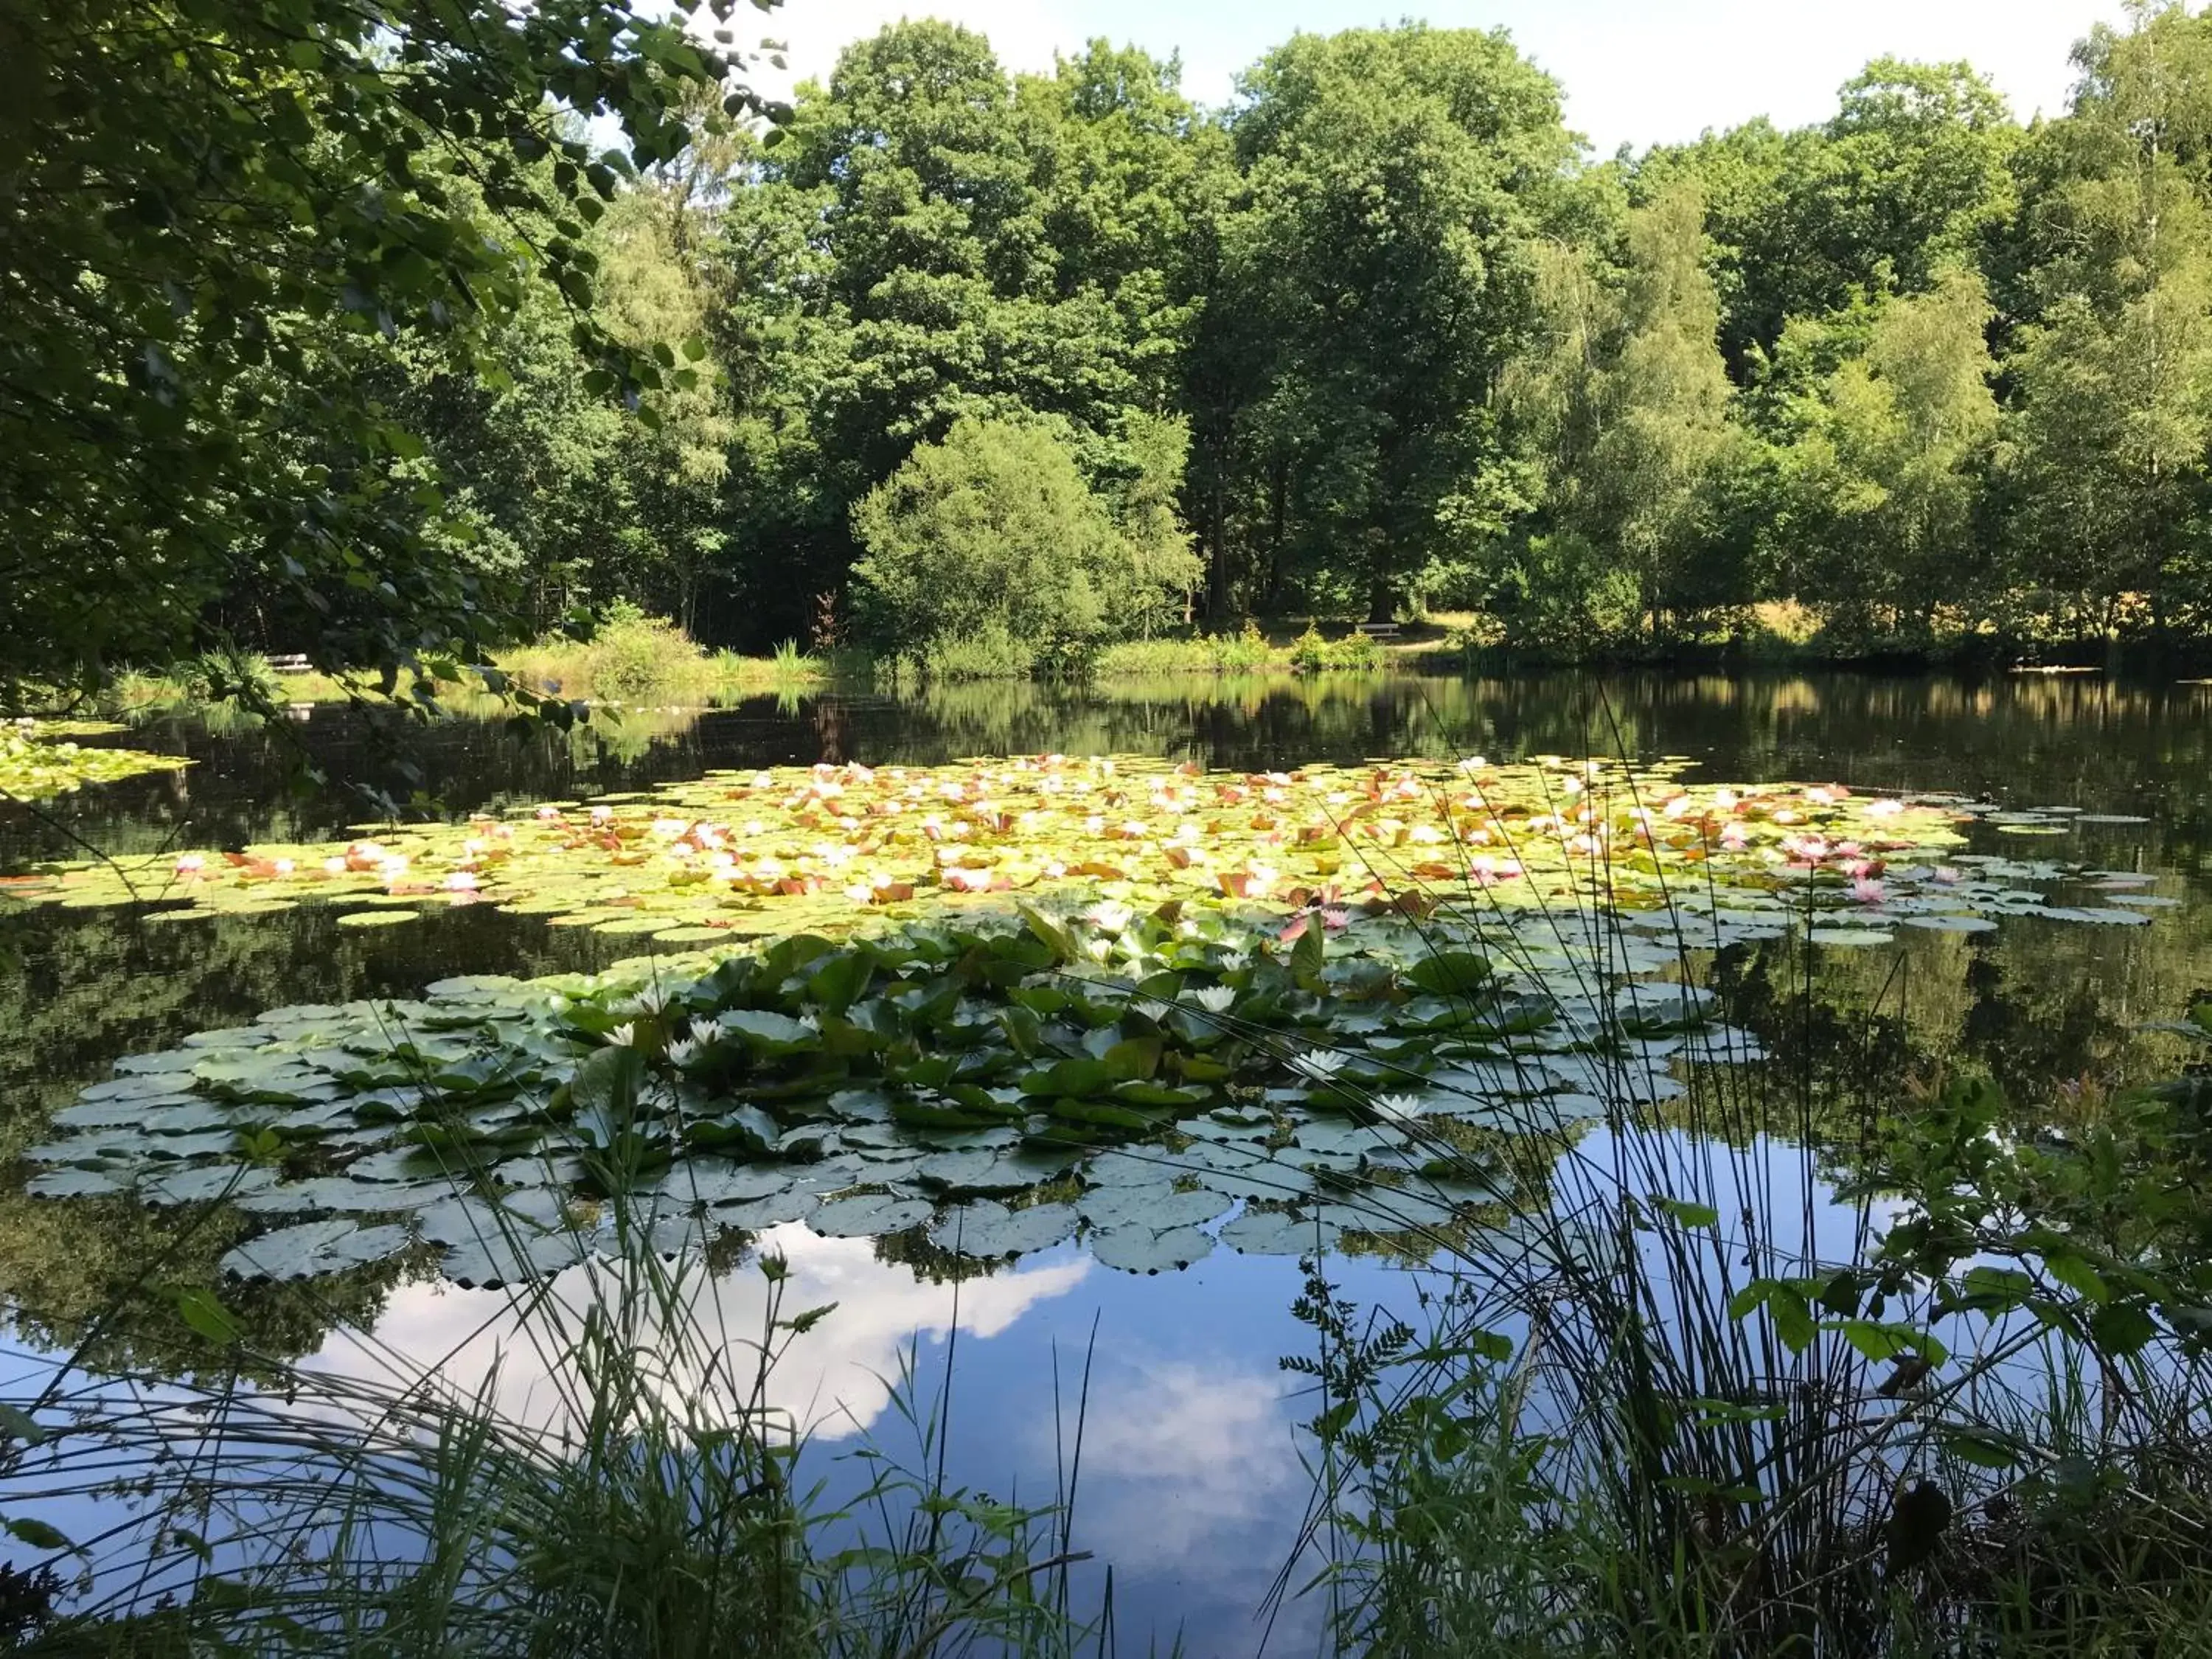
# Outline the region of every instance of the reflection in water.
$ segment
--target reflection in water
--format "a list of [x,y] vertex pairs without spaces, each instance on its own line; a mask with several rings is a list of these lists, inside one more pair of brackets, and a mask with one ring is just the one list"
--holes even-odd
[[[607,735],[517,743],[485,721],[408,732],[389,756],[343,711],[321,710],[292,731],[332,775],[410,794],[404,760],[441,811],[642,787],[720,768],[849,761],[931,763],[981,753],[1138,751],[1243,768],[1392,756],[1684,755],[1710,780],[1839,779],[1861,787],[1989,793],[2014,804],[2148,815],[2148,825],[2087,826],[2057,842],[1988,836],[1984,852],[2075,859],[2158,875],[2155,894],[2183,902],[2137,930],[2013,921],[1990,935],[1917,934],[1878,951],[1736,949],[1717,965],[1727,1015],[1765,1041],[1774,1076],[1813,1080],[1816,1101],[1899,1100],[1949,1068],[1990,1068],[2023,1108],[2051,1121],[2092,1109],[2105,1084],[2166,1073],[2181,1058],[2171,1041],[2129,1028],[2178,1015],[2212,982],[2212,913],[2200,884],[2212,827],[2212,729],[2204,689],[2023,677],[1982,680],[1781,675],[1176,680],[1086,689],[1010,684],[929,688],[906,698],[843,695],[635,717]],[[1072,1401],[1097,1317],[1078,1544],[1114,1565],[1123,1630],[1184,1634],[1194,1653],[1254,1651],[1253,1610],[1295,1535],[1306,1492],[1293,1425],[1313,1413],[1274,1363],[1310,1339],[1287,1311],[1300,1288],[1296,1263],[1217,1255],[1188,1273],[1131,1279],[1068,1251],[960,1285],[952,1479],[1041,1501],[1061,1448],[1053,1377]],[[45,1111],[130,1054],[283,1004],[412,993],[445,975],[592,967],[644,947],[483,908],[442,912],[405,927],[349,933],[313,908],[157,928],[128,915],[53,910],[0,916],[0,1154],[42,1138]],[[332,835],[363,814],[357,799],[289,797],[289,735],[170,721],[138,730],[127,741],[198,757],[191,771],[81,792],[41,819],[0,816],[0,863],[186,844],[217,847]],[[917,1332],[925,1366],[940,1365],[956,1323],[952,1286],[924,1283],[866,1244],[784,1228],[767,1240],[792,1262],[787,1309],[841,1304],[793,1350],[773,1395],[835,1455],[864,1427],[890,1428],[886,1382]],[[325,1374],[436,1367],[458,1389],[497,1375],[502,1408],[551,1428],[564,1410],[552,1370],[496,1294],[363,1282],[354,1318],[384,1301],[369,1337],[323,1336],[334,1307],[234,1286],[234,1302],[268,1352],[312,1352]],[[124,1226],[113,1214],[31,1203],[0,1196],[0,1296],[34,1304],[19,1330],[34,1349],[69,1345],[181,1215]],[[765,1291],[744,1265],[706,1289],[714,1328],[736,1343],[757,1338]],[[1413,1312],[1408,1276],[1368,1261],[1330,1264],[1352,1300]],[[152,1367],[182,1351],[167,1311],[123,1346]],[[173,1257],[185,1274],[211,1270],[228,1237],[217,1222]],[[1797,1157],[1778,1149],[1764,1179],[1790,1213],[1812,1194],[1784,1179]],[[1592,1140],[1578,1154],[1605,1168],[1615,1149]],[[1692,1193],[1705,1177],[1668,1168]],[[1823,1230],[1847,1218],[1815,1206]]]
[[[1065,1250],[960,1284],[922,1282],[904,1265],[878,1261],[872,1240],[821,1237],[800,1225],[784,1225],[761,1235],[757,1249],[787,1262],[781,1316],[835,1303],[836,1310],[789,1348],[763,1387],[767,1407],[802,1434],[830,1442],[869,1431],[887,1406],[903,1352],[918,1336],[940,1340],[955,1329],[985,1339],[998,1335],[1039,1303],[1070,1293],[1095,1266],[1085,1254]],[[566,1328],[607,1289],[605,1270],[585,1265],[557,1275],[547,1290],[568,1317],[502,1291],[469,1291],[434,1280],[396,1288],[371,1332],[339,1332],[301,1369],[401,1385],[424,1377],[463,1398],[484,1394],[508,1422],[560,1437],[574,1430],[574,1374],[555,1328]],[[688,1346],[712,1355],[743,1384],[750,1382],[769,1312],[769,1283],[750,1263],[723,1275],[690,1274],[680,1314]],[[668,1385],[694,1401],[708,1397],[692,1377],[671,1376]]]

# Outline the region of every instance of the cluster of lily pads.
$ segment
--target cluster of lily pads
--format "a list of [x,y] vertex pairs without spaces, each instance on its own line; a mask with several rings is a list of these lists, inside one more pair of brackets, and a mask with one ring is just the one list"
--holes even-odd
[[417,1000],[286,1009],[123,1065],[57,1117],[54,1139],[29,1152],[36,1197],[130,1194],[154,1205],[227,1201],[284,1224],[238,1247],[225,1265],[243,1276],[304,1277],[428,1247],[458,1282],[498,1283],[559,1269],[601,1245],[608,1217],[661,1231],[671,1248],[708,1226],[755,1230],[799,1220],[828,1235],[872,1236],[921,1227],[942,1249],[992,1258],[1082,1237],[1102,1263],[1136,1272],[1184,1266],[1218,1247],[1289,1254],[1328,1247],[1345,1233],[1427,1233],[1492,1215],[1587,1123],[1678,1094],[1674,1056],[1749,1057],[1752,1040],[1711,1020],[1700,996],[1666,984],[1554,986],[1445,919],[1364,914],[1284,935],[1280,917],[1225,901],[1134,908],[1110,901],[1060,915],[1030,908],[918,923],[841,942],[799,934],[747,954],[642,961],[596,977],[448,980]]
[[154,771],[176,769],[190,763],[185,757],[104,746],[83,746],[72,739],[122,730],[120,726],[96,721],[42,721],[25,719],[0,722],[0,797],[22,801],[42,800],[76,790],[85,785],[116,781]]
[[1972,815],[1954,801],[1863,796],[1838,787],[1732,787],[1684,782],[1681,763],[1646,767],[1550,758],[1512,765],[1391,763],[1251,775],[1206,772],[1160,759],[1046,757],[924,768],[843,766],[714,774],[690,783],[447,824],[368,830],[351,841],[50,865],[7,878],[0,891],[17,901],[92,907],[160,899],[168,918],[332,902],[351,926],[402,921],[422,907],[491,902],[562,924],[687,944],[848,926],[858,914],[910,915],[921,902],[1093,885],[1138,903],[1218,896],[1325,909],[1364,902],[1482,892],[1492,906],[1655,908],[1693,892],[1720,911],[1765,908],[1780,893],[1798,908],[1895,917],[1970,912],[1975,890],[1947,860]]

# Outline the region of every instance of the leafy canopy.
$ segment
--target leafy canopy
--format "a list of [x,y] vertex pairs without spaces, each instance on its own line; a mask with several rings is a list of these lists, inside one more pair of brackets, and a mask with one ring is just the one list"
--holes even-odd
[[[92,683],[119,664],[169,662],[222,641],[244,608],[286,616],[319,663],[406,667],[434,653],[475,653],[514,624],[513,586],[451,552],[471,536],[420,461],[425,443],[376,396],[373,368],[408,342],[442,341],[467,371],[480,331],[519,310],[541,280],[563,297],[589,391],[641,404],[678,376],[672,352],[630,352],[588,315],[596,262],[584,241],[633,161],[651,165],[683,146],[678,87],[720,82],[728,66],[673,22],[638,16],[623,0],[550,0],[494,14],[410,0],[362,9],[333,0],[72,0],[0,13],[0,511],[9,525],[0,648],[10,678]],[[592,155],[573,116],[618,123],[630,158]]]

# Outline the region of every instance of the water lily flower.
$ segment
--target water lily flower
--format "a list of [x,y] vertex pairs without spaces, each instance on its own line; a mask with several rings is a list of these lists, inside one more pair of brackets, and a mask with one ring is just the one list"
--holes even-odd
[[560,809],[550,805],[542,805],[536,809],[536,818],[541,822],[550,822],[560,819],[563,815]]
[[1413,1094],[1398,1093],[1376,1097],[1370,1103],[1371,1109],[1379,1116],[1389,1121],[1404,1122],[1421,1116],[1422,1102],[1419,1097]]
[[479,884],[478,878],[473,872],[466,871],[456,871],[446,875],[441,884],[445,890],[454,892],[472,892],[477,890]]
[[1947,884],[1955,884],[1962,879],[1963,872],[1954,866],[1937,866],[1930,872],[1936,881]]
[[1351,920],[1349,911],[1342,908],[1325,908],[1320,912],[1324,928],[1329,932],[1342,932],[1349,927]]
[[589,817],[592,823],[598,826],[604,826],[611,821],[614,816],[613,808],[604,805],[596,805],[590,810]]
[[1869,904],[1879,904],[1885,896],[1884,884],[1880,879],[1866,876],[1860,876],[1853,880],[1850,894],[1855,902]]
[[605,1046],[619,1048],[634,1046],[636,1036],[636,1028],[634,1022],[625,1022],[615,1027],[605,1035],[604,1040]]
[[656,1014],[665,1008],[672,998],[672,991],[666,985],[656,981],[640,988],[630,995],[625,1006],[627,1010],[647,1014]]
[[191,877],[199,875],[205,866],[203,855],[194,853],[187,853],[179,856],[175,862],[175,872],[181,877]]
[[324,859],[321,867],[325,874],[335,876],[346,873],[349,867],[347,861],[342,855],[333,855]]
[[1892,818],[1901,815],[1905,809],[1902,800],[1893,798],[1884,798],[1869,802],[1864,809],[1866,816],[1872,818]]
[[1085,913],[1085,919],[1097,927],[1109,932],[1118,933],[1126,929],[1134,916],[1134,911],[1126,904],[1112,900],[1106,900],[1095,904]]
[[378,873],[388,882],[396,880],[406,873],[410,866],[410,860],[405,854],[392,854],[383,859],[378,866]]
[[701,1045],[690,1037],[678,1037],[672,1040],[666,1047],[666,1057],[670,1064],[678,1067],[684,1066],[696,1058]]
[[1483,757],[1475,756],[1462,759],[1458,763],[1458,769],[1462,773],[1470,775],[1484,769],[1489,764]]
[[1747,848],[1751,842],[1748,828],[1739,820],[1732,820],[1723,826],[1720,836],[1720,843],[1724,851],[1739,852]]
[[1339,1051],[1323,1049],[1310,1051],[1292,1056],[1290,1061],[1291,1068],[1313,1082],[1326,1083],[1333,1079],[1345,1064],[1346,1056]]
[[1235,1001],[1237,994],[1233,988],[1223,986],[1184,990],[1182,996],[1206,1012],[1218,1014],[1227,1012]]

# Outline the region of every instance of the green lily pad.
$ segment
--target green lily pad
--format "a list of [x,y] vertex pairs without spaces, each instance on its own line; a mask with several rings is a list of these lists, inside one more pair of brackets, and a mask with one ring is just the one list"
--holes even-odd
[[871,1237],[904,1231],[928,1221],[935,1208],[928,1200],[886,1193],[835,1200],[822,1203],[806,1218],[809,1226],[817,1233],[834,1237]]
[[226,1273],[246,1279],[295,1279],[336,1272],[388,1258],[406,1248],[410,1238],[405,1228],[393,1224],[364,1228],[349,1218],[306,1223],[276,1230],[234,1248],[222,1259],[221,1268]]
[[930,1228],[928,1237],[937,1246],[968,1255],[984,1258],[1026,1254],[1061,1243],[1074,1233],[1079,1219],[1075,1207],[1066,1204],[1042,1204],[1015,1211],[986,1198],[962,1205],[945,1212]]
[[1088,1240],[1094,1257],[1104,1266],[1127,1273],[1151,1273],[1180,1269],[1206,1257],[1214,1248],[1213,1237],[1194,1227],[1178,1227],[1159,1231],[1140,1225],[1127,1225],[1093,1233]]

